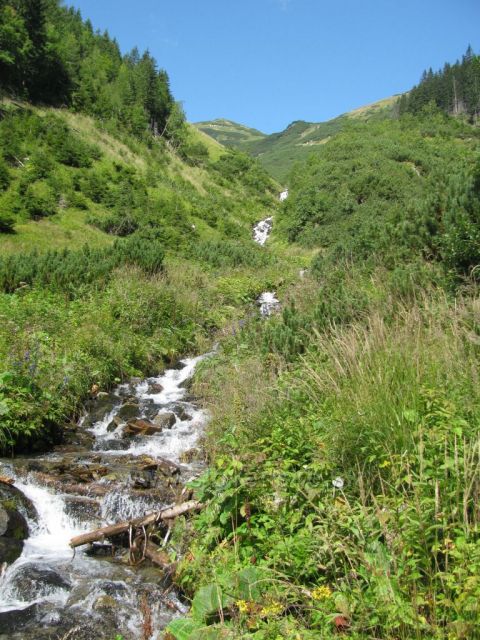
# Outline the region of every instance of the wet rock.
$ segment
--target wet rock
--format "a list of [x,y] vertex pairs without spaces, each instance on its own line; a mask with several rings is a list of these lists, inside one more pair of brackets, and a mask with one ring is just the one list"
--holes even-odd
[[124,422],[128,422],[127,421],[137,417],[139,415],[140,409],[139,404],[131,402],[126,402],[119,410],[116,416]]
[[130,441],[126,440],[111,438],[113,439],[108,439],[97,441],[96,446],[96,450],[101,451],[116,451],[127,450],[130,446]]
[[175,363],[170,365],[169,368],[169,369],[178,370],[184,369],[187,365],[186,363],[180,360]]
[[96,583],[97,588],[104,592],[109,596],[120,596],[125,594],[128,590],[126,584],[122,582],[106,580],[104,580]]
[[123,431],[123,435],[128,437],[133,436],[149,436],[161,433],[162,427],[147,420],[142,419],[138,419],[129,422]]
[[38,515],[34,506],[30,499],[25,496],[18,488],[12,485],[0,483],[0,505],[5,508],[10,507],[18,510],[25,518],[37,521]]
[[108,424],[107,428],[107,432],[111,433],[112,432],[116,430],[120,425],[124,424],[125,421],[118,415],[113,417],[112,421]]
[[93,608],[96,610],[116,608],[117,606],[117,602],[112,596],[108,595],[101,595],[95,602]]
[[[1,633],[3,634],[11,634],[18,631],[30,623],[34,621],[39,611],[39,605],[33,604],[19,611],[19,609],[0,613],[0,625]],[[9,637],[8,635],[4,637]]]
[[148,393],[151,394],[157,394],[161,393],[164,389],[163,385],[159,383],[155,382],[148,384]]
[[154,485],[155,479],[155,475],[153,471],[149,470],[133,471],[131,475],[132,484],[134,489],[150,489]]
[[180,404],[177,404],[172,408],[177,417],[182,421],[188,421],[192,420],[192,416],[188,413],[187,412],[184,406]]
[[2,484],[0,488],[0,567],[4,563],[10,564],[16,560],[22,553],[24,541],[29,536],[29,528],[25,517],[20,510],[22,507],[25,515],[34,508],[18,489],[10,485]]
[[141,471],[158,471],[165,476],[170,477],[174,475],[179,474],[181,470],[180,466],[168,460],[161,458],[155,458],[143,457],[140,459],[141,467]]
[[90,522],[100,516],[100,505],[98,501],[94,499],[81,496],[69,496],[65,498],[65,510],[67,515],[77,520]]
[[181,382],[178,386],[179,388],[189,390],[191,387],[193,383],[193,382],[191,378],[187,378],[187,379]]
[[104,419],[113,409],[119,401],[118,397],[113,394],[102,392],[100,392],[96,397],[88,402],[86,406],[86,409],[88,413],[85,419],[84,423],[87,427],[92,426],[96,423]]
[[[4,562],[8,565],[13,563],[21,555],[23,548],[24,543],[22,541],[4,537],[0,537],[0,566],[2,566]],[[1,628],[1,622],[0,625]]]
[[176,420],[175,414],[172,412],[165,413],[158,413],[156,417],[152,420],[154,424],[162,429],[169,429],[175,424]]
[[149,420],[153,420],[158,413],[159,408],[158,404],[155,404],[151,398],[142,402],[141,407],[143,417]]
[[107,542],[102,543],[100,542],[93,542],[85,551],[86,555],[94,557],[98,556],[103,557],[111,557],[114,553],[114,548],[112,544]]
[[15,576],[13,581],[15,589],[21,600],[27,601],[32,599],[32,594],[36,597],[40,597],[59,589],[70,590],[71,584],[53,569],[31,565],[24,565],[21,569]]

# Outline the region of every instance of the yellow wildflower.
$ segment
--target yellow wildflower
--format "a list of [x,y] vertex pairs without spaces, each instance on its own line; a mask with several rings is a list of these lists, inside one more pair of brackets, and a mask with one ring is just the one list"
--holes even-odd
[[236,605],[240,613],[247,613],[249,609],[249,607],[248,603],[244,600],[238,600],[237,602],[236,600]]
[[272,616],[273,617],[278,615],[282,613],[284,607],[280,603],[276,601],[272,601],[270,604],[266,605],[261,609],[260,614],[261,617],[268,617]]
[[386,468],[391,466],[391,461],[387,459],[385,459],[379,466],[379,468]]
[[322,586],[317,587],[312,591],[311,595],[312,599],[317,600],[325,600],[331,598],[332,594],[332,590],[327,586],[322,585]]

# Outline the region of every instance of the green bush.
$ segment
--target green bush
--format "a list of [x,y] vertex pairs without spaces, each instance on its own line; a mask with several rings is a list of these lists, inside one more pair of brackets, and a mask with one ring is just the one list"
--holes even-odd
[[14,225],[15,221],[14,218],[7,213],[0,211],[0,233],[12,233],[14,229]]
[[25,210],[32,219],[38,219],[54,215],[58,209],[58,199],[55,192],[48,182],[44,180],[38,180],[28,186],[23,197],[23,202]]
[[4,160],[0,157],[0,191],[7,189],[11,181],[10,173],[6,164]]
[[114,270],[124,265],[138,266],[146,273],[152,275],[162,270],[164,254],[162,243],[154,238],[133,236],[125,240],[118,240],[110,247],[103,249],[92,249],[86,244],[81,251],[64,250],[41,253],[18,254],[0,259],[0,288],[7,293],[15,291],[19,286],[27,284],[50,288],[57,291],[64,291],[73,296],[79,295],[83,288],[93,284],[97,287],[103,287],[110,279]]

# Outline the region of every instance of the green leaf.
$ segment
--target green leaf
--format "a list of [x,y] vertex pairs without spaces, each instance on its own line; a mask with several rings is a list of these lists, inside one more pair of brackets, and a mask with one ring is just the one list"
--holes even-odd
[[192,602],[192,616],[195,621],[200,622],[204,622],[206,618],[215,614],[228,605],[233,600],[223,594],[221,589],[218,585],[210,584],[199,589],[195,595]]
[[180,618],[172,621],[167,627],[166,631],[170,633],[178,640],[191,640],[193,634],[199,631],[201,627],[197,623],[190,619]]
[[253,567],[247,567],[238,573],[235,578],[236,588],[236,592],[238,595],[238,599],[241,599],[251,601],[256,601],[260,599],[262,594],[261,583],[261,574],[259,570]]

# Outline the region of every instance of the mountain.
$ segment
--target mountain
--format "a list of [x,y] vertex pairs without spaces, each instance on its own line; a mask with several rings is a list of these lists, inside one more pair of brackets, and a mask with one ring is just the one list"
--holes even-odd
[[352,119],[366,121],[391,118],[394,112],[394,106],[399,96],[394,96],[353,110],[328,121],[319,123],[313,123],[302,121],[294,121],[282,132],[267,135],[259,131],[231,121],[221,119],[208,122],[194,123],[197,128],[225,145],[248,153],[259,160],[268,172],[280,182],[284,182],[294,163],[306,159],[317,145],[324,145]]
[[216,140],[223,145],[235,148],[241,148],[245,144],[259,141],[269,136],[255,129],[224,119],[217,119],[212,121],[198,122],[194,124],[198,129]]

